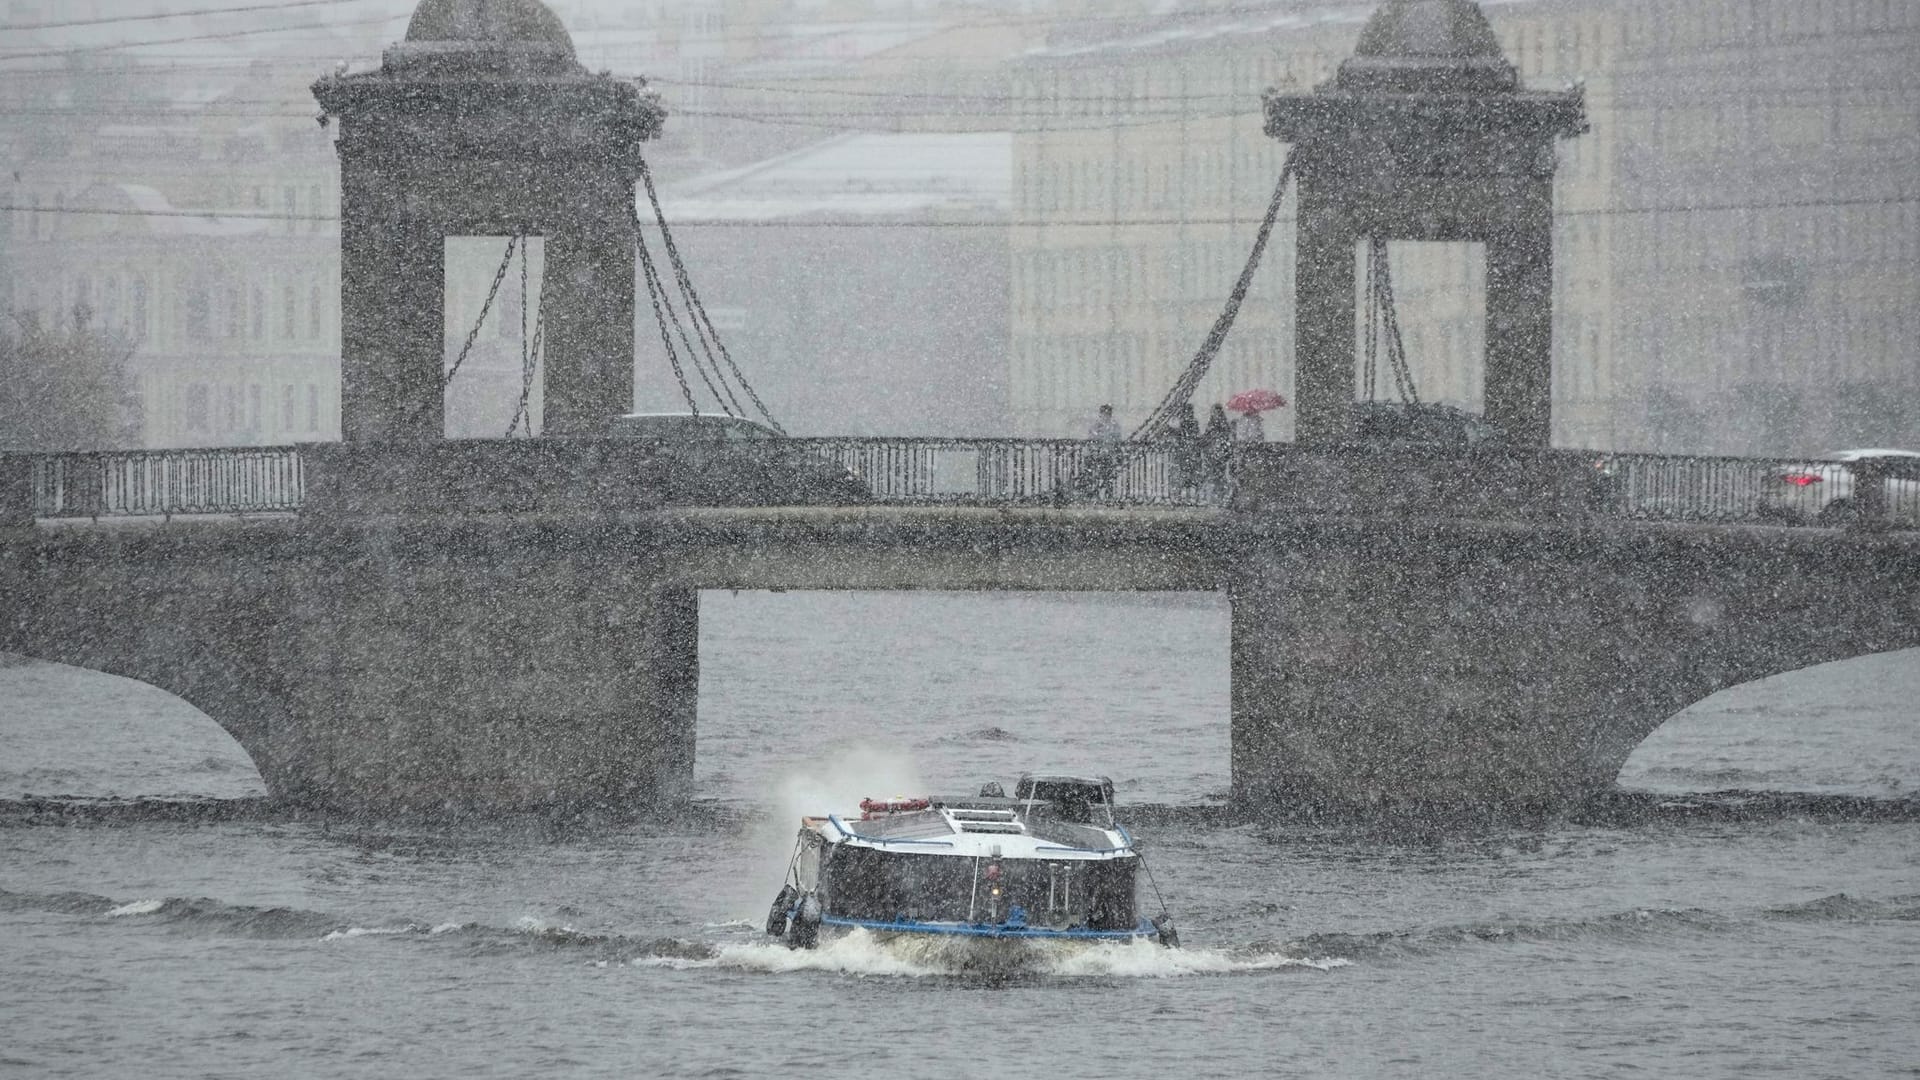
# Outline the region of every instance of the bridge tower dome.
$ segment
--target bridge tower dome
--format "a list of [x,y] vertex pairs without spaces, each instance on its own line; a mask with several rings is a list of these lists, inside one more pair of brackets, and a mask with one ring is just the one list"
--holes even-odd
[[584,71],[563,23],[538,0],[420,0],[403,41],[387,49],[378,71],[323,77],[312,88],[326,116],[337,121],[341,182],[342,427],[346,442],[438,440],[444,433],[445,240],[459,235],[542,236],[545,242],[545,431],[557,435],[589,431],[633,406],[634,261],[631,220],[642,142],[659,135],[665,111],[645,86]]
[[1484,413],[1519,446],[1545,447],[1551,434],[1552,187],[1556,140],[1586,131],[1583,93],[1577,88],[1553,92],[1525,91],[1480,8],[1471,0],[1387,0],[1364,25],[1353,57],[1342,62],[1335,76],[1310,92],[1265,95],[1266,133],[1291,144],[1298,189],[1295,308],[1297,429],[1301,441],[1336,442],[1349,435],[1356,382],[1356,243],[1382,239],[1482,242],[1487,256]]

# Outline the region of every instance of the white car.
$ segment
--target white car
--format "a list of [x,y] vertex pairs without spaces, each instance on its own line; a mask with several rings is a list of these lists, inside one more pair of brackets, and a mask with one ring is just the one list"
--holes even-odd
[[1886,513],[1890,520],[1920,526],[1920,452],[1880,448],[1833,451],[1821,461],[1779,466],[1762,480],[1759,508],[1763,514],[1792,521],[1840,525],[1856,520],[1862,511],[1855,490],[1855,468],[1863,462],[1882,471]]

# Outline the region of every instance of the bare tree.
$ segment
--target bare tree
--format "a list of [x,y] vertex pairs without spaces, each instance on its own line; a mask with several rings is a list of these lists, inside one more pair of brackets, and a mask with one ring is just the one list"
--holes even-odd
[[65,325],[48,327],[32,314],[14,314],[0,325],[0,448],[19,450],[81,450],[121,448],[137,443],[144,414],[127,369],[134,347],[125,337],[95,326],[89,309],[79,305]]

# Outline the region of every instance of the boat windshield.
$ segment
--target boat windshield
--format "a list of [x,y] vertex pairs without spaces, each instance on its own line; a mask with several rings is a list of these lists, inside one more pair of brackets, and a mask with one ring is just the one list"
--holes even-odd
[[[1084,860],[991,859],[885,851],[847,845],[835,849],[822,872],[828,912],[850,918],[889,921],[996,923],[1005,921],[1013,906],[1020,906],[1029,926],[1063,929],[1124,930],[1135,926],[1135,858]],[[985,870],[989,864],[999,865],[1002,896],[996,909]]]
[[1113,823],[1113,782],[1104,778],[1050,777],[1022,776],[1016,784],[1015,799],[1020,800],[1039,800],[1049,804],[1054,815],[1066,822],[1092,824],[1111,827]]

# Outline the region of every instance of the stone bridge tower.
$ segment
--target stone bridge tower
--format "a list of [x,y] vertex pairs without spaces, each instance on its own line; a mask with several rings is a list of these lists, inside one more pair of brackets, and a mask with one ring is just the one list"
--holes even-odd
[[387,49],[379,71],[322,78],[312,88],[325,113],[341,125],[342,434],[348,443],[439,439],[444,431],[444,240],[461,234],[546,237],[546,338],[545,431],[556,435],[585,431],[631,408],[634,354],[634,260],[630,221],[642,142],[658,135],[665,114],[652,94],[631,83],[589,74],[578,64],[567,29],[539,0],[420,0],[402,43]]
[[1520,447],[1546,447],[1551,433],[1552,188],[1556,140],[1586,130],[1582,92],[1524,91],[1484,15],[1472,0],[1387,0],[1364,26],[1354,56],[1344,61],[1333,79],[1309,93],[1267,95],[1266,134],[1291,143],[1298,182],[1296,309],[1296,400],[1300,441],[1341,441],[1348,433],[1355,390],[1356,242],[1368,238],[1484,243],[1487,255],[1484,413]]

